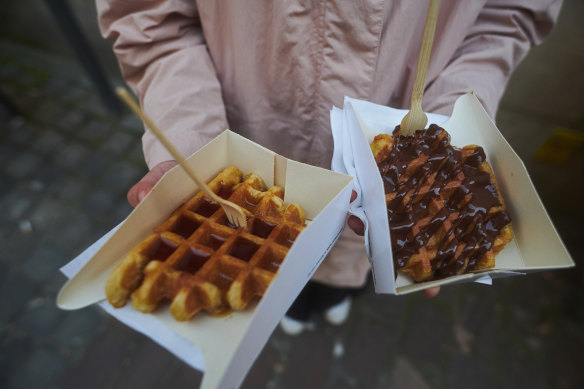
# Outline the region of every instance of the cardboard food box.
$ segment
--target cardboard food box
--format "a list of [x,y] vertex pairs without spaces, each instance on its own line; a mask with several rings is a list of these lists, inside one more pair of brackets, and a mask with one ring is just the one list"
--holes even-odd
[[408,111],[390,108],[355,99],[346,98],[343,109],[335,108],[331,111],[331,121],[335,145],[332,166],[334,170],[355,176],[360,197],[351,205],[351,212],[363,219],[366,225],[366,247],[373,269],[376,293],[404,294],[439,285],[474,281],[490,283],[492,278],[526,273],[532,271],[571,267],[574,263],[558,235],[537,194],[523,163],[504,138],[473,93],[468,93],[457,100],[451,117],[429,114],[428,124],[435,123],[444,128],[451,136],[451,144],[459,148],[473,144],[482,146],[494,172],[511,218],[514,237],[496,257],[495,268],[485,271],[465,274],[434,281],[416,283],[400,273],[395,278],[383,184],[369,145],[378,133],[391,133]]
[[162,306],[151,314],[143,314],[132,309],[129,303],[119,310],[112,307],[105,300],[105,283],[112,269],[128,251],[145,238],[181,204],[194,195],[199,190],[181,167],[177,167],[168,172],[127,219],[62,270],[71,278],[62,288],[56,301],[60,308],[72,310],[98,303],[110,314],[156,341],[190,365],[204,372],[201,388],[234,388],[240,385],[249,369],[282,317],[335,242],[344,227],[352,188],[352,177],[289,160],[232,132],[227,130],[189,158],[188,162],[206,182],[227,166],[235,165],[246,174],[252,172],[262,177],[268,186],[279,185],[285,188],[285,202],[300,204],[304,209],[308,225],[296,240],[263,298],[247,308],[222,317],[213,317],[201,311],[187,322],[178,322],[173,319],[167,306]]

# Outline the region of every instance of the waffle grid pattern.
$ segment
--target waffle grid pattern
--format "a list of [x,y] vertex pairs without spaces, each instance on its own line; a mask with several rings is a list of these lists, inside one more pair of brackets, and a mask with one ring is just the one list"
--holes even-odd
[[171,300],[170,310],[175,319],[181,321],[188,320],[200,310],[205,310],[213,314],[219,314],[227,310],[242,310],[252,300],[263,295],[277,272],[289,249],[305,225],[303,209],[294,204],[285,205],[282,199],[284,192],[283,188],[275,186],[268,190],[260,177],[250,174],[241,182],[242,174],[236,167],[228,167],[210,182],[209,186],[215,193],[243,207],[248,219],[246,228],[240,228],[230,225],[222,208],[217,203],[200,193],[176,210],[168,220],[154,230],[152,234],[126,256],[111,274],[106,287],[106,293],[111,304],[115,306],[123,306],[131,294],[133,308],[143,312],[152,312],[165,300]]

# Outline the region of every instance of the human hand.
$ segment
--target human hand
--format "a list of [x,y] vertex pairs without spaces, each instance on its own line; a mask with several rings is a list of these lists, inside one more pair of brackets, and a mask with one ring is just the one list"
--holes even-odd
[[434,298],[435,297],[439,294],[440,290],[440,286],[435,286],[437,287],[433,287],[423,290],[423,291],[426,297],[430,298]]
[[[350,215],[347,220],[347,224],[353,231],[359,235],[364,236],[364,225],[362,221],[357,217],[353,215]],[[440,286],[429,288],[423,291],[427,298],[434,298],[439,294],[440,290]],[[352,202],[356,199],[357,195],[356,191],[352,191],[350,202]]]
[[[365,235],[364,234],[364,225],[362,221],[357,217],[353,215],[349,215],[347,222],[347,225],[357,234],[361,236]],[[357,197],[357,193],[353,190],[351,195],[350,202],[352,203]]]
[[176,161],[164,161],[153,167],[140,181],[130,188],[127,194],[127,200],[132,207],[136,207],[166,172],[178,164]]

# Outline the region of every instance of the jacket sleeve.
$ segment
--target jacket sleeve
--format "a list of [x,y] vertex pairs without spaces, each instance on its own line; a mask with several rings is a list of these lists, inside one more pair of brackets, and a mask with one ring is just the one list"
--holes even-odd
[[[206,45],[194,0],[96,0],[100,31],[104,37],[113,41],[113,49],[119,63],[123,77],[139,98],[141,106],[183,155],[188,156],[225,129],[227,124],[220,86]],[[147,165],[151,168],[160,162],[173,159],[157,140],[152,132],[146,129],[143,138],[143,148]]]
[[531,47],[541,43],[551,31],[561,8],[561,0],[532,0],[526,1],[514,0],[487,1],[465,38],[439,76],[426,87],[423,105],[426,111],[450,115],[455,101],[461,95],[473,90],[491,117],[495,117],[499,103],[512,72],[525,56]]

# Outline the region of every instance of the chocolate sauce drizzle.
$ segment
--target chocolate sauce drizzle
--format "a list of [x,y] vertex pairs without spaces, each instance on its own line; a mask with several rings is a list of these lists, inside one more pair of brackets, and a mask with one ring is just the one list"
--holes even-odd
[[441,227],[445,230],[445,236],[437,246],[436,257],[432,262],[432,267],[435,272],[434,278],[441,278],[475,269],[481,257],[491,249],[502,228],[511,222],[507,212],[503,210],[488,215],[489,210],[500,205],[497,191],[488,172],[482,171],[478,167],[486,160],[482,147],[458,149],[451,145],[449,133],[433,123],[427,130],[417,131],[414,136],[398,136],[399,126],[393,132],[394,144],[389,156],[378,164],[385,188],[385,193],[393,196],[387,205],[395,270],[405,267],[409,258],[421,249]]

